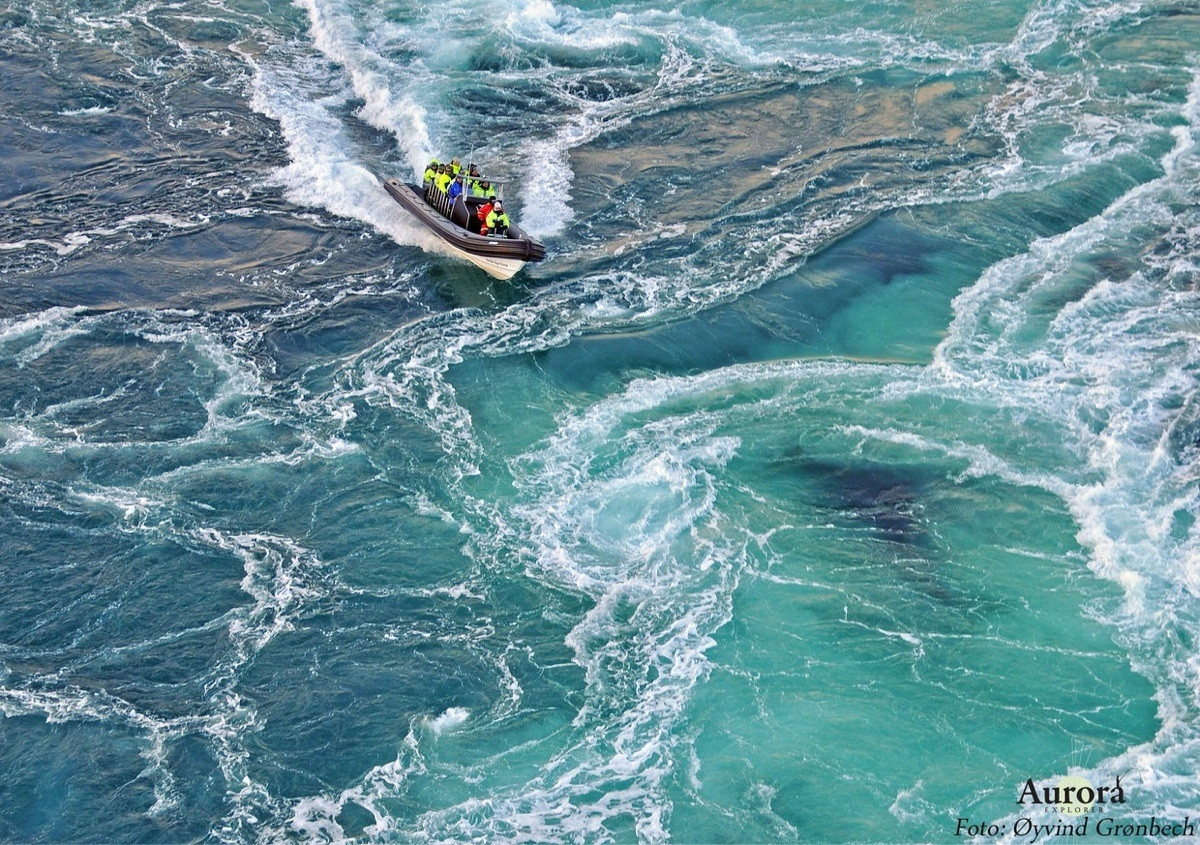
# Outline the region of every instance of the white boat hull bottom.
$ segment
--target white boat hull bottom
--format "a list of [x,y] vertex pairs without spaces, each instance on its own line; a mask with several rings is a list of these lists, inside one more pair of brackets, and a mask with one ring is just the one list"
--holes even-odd
[[484,256],[470,253],[442,240],[440,245],[445,247],[453,254],[471,262],[494,278],[501,280],[508,280],[523,268],[527,262],[522,260]]

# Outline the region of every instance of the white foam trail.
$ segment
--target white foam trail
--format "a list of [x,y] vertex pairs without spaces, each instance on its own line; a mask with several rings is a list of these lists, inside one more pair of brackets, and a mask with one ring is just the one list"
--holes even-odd
[[603,48],[620,43],[635,43],[641,38],[651,37],[664,40],[664,56],[652,84],[628,95],[597,102],[571,94],[566,85],[560,88],[560,96],[569,103],[573,114],[559,124],[552,136],[527,144],[527,168],[537,178],[522,190],[523,210],[522,225],[535,236],[546,238],[560,234],[575,216],[570,201],[574,175],[569,162],[570,151],[632,122],[635,118],[649,115],[687,101],[704,74],[705,63],[694,58],[680,41],[684,36],[677,32],[693,21],[676,20],[665,32],[658,27],[659,21],[645,22],[638,16],[618,16],[615,23],[601,23],[599,35],[581,37],[580,29],[588,30],[598,25],[572,27],[567,34],[560,35],[544,23],[536,28],[525,27],[517,30],[536,42],[569,43],[572,47]]
[[286,188],[289,199],[300,204],[322,207],[337,215],[363,221],[400,243],[417,245],[427,249],[440,249],[439,241],[420,226],[384,191],[378,177],[350,157],[351,145],[347,142],[341,122],[330,112],[327,103],[293,91],[282,77],[247,54],[242,56],[253,69],[252,104],[255,109],[277,121],[288,144],[291,163],[273,174],[274,181]]
[[389,78],[390,64],[364,45],[355,22],[340,6],[320,0],[296,0],[296,5],[308,12],[314,46],[324,54],[345,67],[356,95],[365,101],[358,115],[372,125],[389,131],[398,139],[415,176],[428,160],[433,149],[427,130],[425,110],[408,95],[393,93]]
[[[395,26],[379,20],[373,26],[390,33],[382,38],[368,34],[346,7],[332,0],[296,0],[308,14],[314,47],[344,67],[355,95],[365,100],[357,115],[370,124],[395,134],[415,175],[439,146],[429,137],[429,114],[417,101],[438,90],[434,69],[473,78],[479,74],[462,69],[474,50],[499,40],[533,52],[546,47],[595,53],[599,64],[605,51],[624,45],[633,47],[646,40],[662,43],[663,58],[647,86],[640,83],[632,93],[597,102],[574,94],[571,87],[578,73],[554,73],[546,80],[563,107],[534,132],[521,133],[519,159],[535,179],[522,181],[522,226],[542,239],[561,233],[572,219],[571,188],[574,176],[569,163],[569,151],[635,119],[689,100],[713,64],[732,62],[766,67],[781,61],[778,55],[748,46],[734,29],[698,17],[654,11],[589,14],[541,0],[518,0],[501,4],[499,25],[495,13],[482,14],[475,3],[451,3],[430,14],[457,20],[455,39],[430,39],[425,29],[412,28],[390,35]],[[410,48],[414,43],[424,58],[400,67],[385,57],[383,49],[366,46],[369,41],[400,41]],[[511,157],[505,138],[481,148],[471,139],[475,156]],[[528,80],[528,71],[488,71],[504,83]],[[844,62],[832,59],[809,71],[844,66]],[[814,64],[816,57],[793,57],[793,64]],[[439,116],[437,124],[454,124],[453,116]],[[328,203],[320,203],[336,213],[344,213]]]

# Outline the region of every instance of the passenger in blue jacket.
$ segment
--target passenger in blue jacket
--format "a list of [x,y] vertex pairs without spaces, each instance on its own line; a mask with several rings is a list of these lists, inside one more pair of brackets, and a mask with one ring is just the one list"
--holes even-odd
[[449,200],[453,203],[457,197],[463,194],[464,190],[464,183],[463,174],[456,175],[454,180],[449,187],[447,194]]

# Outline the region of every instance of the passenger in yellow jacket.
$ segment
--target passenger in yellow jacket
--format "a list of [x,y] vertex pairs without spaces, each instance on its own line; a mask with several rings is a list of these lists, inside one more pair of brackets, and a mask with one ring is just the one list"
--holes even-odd
[[486,235],[490,231],[502,236],[507,234],[507,230],[511,224],[510,218],[504,211],[502,201],[498,199],[494,201],[493,210],[488,214],[485,222],[481,230],[481,235]]
[[428,185],[432,183],[437,174],[437,169],[439,163],[437,159],[432,159],[424,172],[424,184]]
[[489,180],[484,179],[474,183],[471,187],[471,195],[488,198],[497,198],[497,192]]
[[453,180],[453,176],[450,172],[450,167],[447,165],[440,165],[437,176],[434,179],[435,186],[444,193],[448,190],[450,184]]

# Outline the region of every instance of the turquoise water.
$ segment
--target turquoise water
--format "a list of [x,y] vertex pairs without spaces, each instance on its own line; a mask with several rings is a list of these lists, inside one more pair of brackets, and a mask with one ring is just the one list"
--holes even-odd
[[[1021,786],[1079,776],[1126,791],[1112,818],[1176,822],[1200,816],[1200,399],[1200,12],[1173,2],[812,3],[370,3],[363,0],[59,4],[0,9],[2,195],[0,221],[0,714],[0,840],[19,842],[535,841],[540,842],[956,842],[958,819],[999,823],[1015,842]],[[447,255],[379,187],[382,175],[412,178],[429,157],[458,154],[509,180],[514,217],[548,244],[549,258],[504,284]]]

